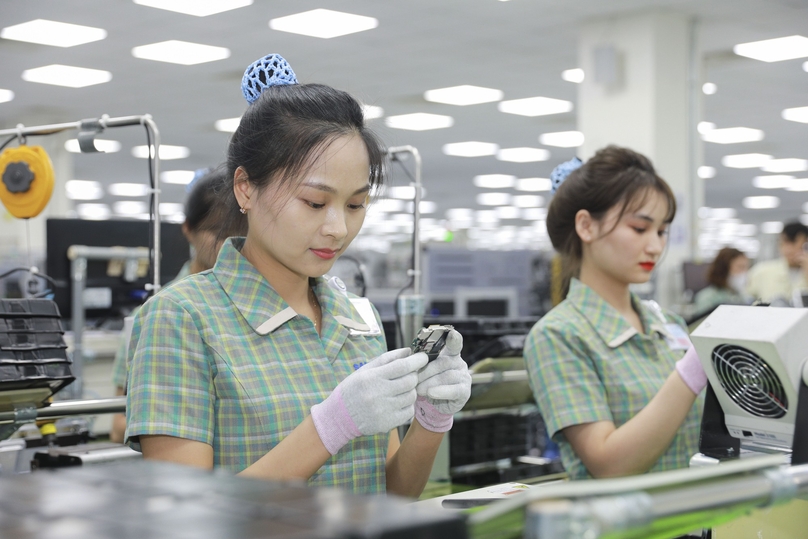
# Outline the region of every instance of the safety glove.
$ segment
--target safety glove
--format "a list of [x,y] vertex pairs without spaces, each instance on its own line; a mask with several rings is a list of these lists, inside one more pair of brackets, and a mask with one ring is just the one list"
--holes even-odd
[[451,330],[447,336],[445,345],[436,359],[430,363],[418,373],[417,398],[415,405],[415,417],[425,429],[435,432],[447,432],[453,424],[453,415],[461,410],[470,397],[471,387],[471,377],[466,363],[460,356],[463,342],[461,334],[455,330]]
[[675,368],[684,382],[693,393],[697,395],[706,387],[708,381],[707,377],[695,348],[691,346],[680,360],[677,361]]

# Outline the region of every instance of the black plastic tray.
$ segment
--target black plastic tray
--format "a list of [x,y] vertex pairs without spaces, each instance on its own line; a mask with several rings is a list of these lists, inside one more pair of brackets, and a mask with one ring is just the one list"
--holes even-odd
[[60,319],[55,317],[25,317],[21,316],[17,317],[0,318],[0,333],[35,332],[64,332]]
[[9,363],[13,364],[20,363],[47,363],[70,362],[66,348],[45,348],[47,349],[29,350],[0,350],[0,364],[4,364]]
[[56,332],[41,332],[37,333],[31,332],[19,332],[15,333],[0,333],[0,350],[33,350],[45,348],[67,348],[62,333]]
[[0,299],[0,317],[4,318],[11,317],[53,317],[60,318],[61,316],[57,305],[53,300],[43,299]]

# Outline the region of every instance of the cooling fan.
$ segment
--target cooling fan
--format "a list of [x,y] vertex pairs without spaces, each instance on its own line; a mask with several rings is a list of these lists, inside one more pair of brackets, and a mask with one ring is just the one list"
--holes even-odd
[[[700,450],[707,455],[721,447],[703,447],[718,444],[729,444],[722,456],[737,456],[741,440],[754,447],[793,450],[792,462],[808,458],[808,366],[808,309],[738,306],[718,306],[691,335],[710,384],[705,406]],[[722,435],[716,432],[717,423],[733,440],[720,442]],[[798,450],[807,454],[797,455]]]

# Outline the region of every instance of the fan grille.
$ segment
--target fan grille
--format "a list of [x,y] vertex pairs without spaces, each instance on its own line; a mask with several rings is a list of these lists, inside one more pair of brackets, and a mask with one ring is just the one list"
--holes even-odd
[[745,411],[755,416],[769,418],[779,418],[784,416],[789,408],[785,389],[775,371],[756,353],[743,347],[730,344],[721,344],[714,349],[711,357],[714,369],[723,389],[732,400]]

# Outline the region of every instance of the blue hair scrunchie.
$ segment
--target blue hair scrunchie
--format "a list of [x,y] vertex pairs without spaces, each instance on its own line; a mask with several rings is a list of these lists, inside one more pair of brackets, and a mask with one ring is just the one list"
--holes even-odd
[[550,175],[551,183],[551,192],[554,194],[560,186],[573,171],[581,167],[583,163],[577,156],[572,159],[560,164],[554,168]]
[[185,189],[186,193],[190,193],[197,182],[202,178],[214,170],[210,167],[205,168],[201,168],[194,171],[194,175],[191,181],[186,185]]
[[246,100],[251,104],[257,100],[265,89],[273,86],[292,85],[299,84],[296,76],[290,65],[282,56],[272,53],[254,62],[247,67],[243,76],[241,86],[242,92]]

